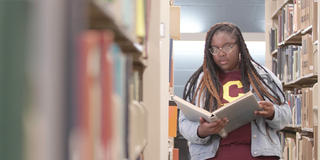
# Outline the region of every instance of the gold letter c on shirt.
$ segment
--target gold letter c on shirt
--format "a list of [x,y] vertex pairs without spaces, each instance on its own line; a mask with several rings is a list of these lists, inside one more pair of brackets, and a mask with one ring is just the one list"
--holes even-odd
[[245,94],[241,93],[238,93],[238,96],[234,97],[231,97],[229,93],[230,86],[235,85],[239,88],[242,88],[243,86],[241,82],[242,81],[237,80],[239,81],[230,81],[223,85],[223,98],[229,102],[231,102],[235,100]]

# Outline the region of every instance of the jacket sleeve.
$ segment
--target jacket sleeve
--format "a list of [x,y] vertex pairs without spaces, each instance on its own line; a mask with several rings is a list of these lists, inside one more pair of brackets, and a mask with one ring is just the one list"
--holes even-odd
[[[286,101],[285,103],[281,105],[273,104],[274,105],[274,109],[275,111],[273,119],[271,120],[266,119],[266,121],[270,127],[276,129],[276,130],[280,130],[284,128],[287,125],[291,123],[292,116],[290,107]],[[279,87],[279,89],[283,90],[283,87],[281,82],[271,71],[266,68],[265,68],[267,71],[270,77]],[[277,94],[279,95],[283,94],[278,90]],[[282,101],[284,100],[282,96]]]
[[[199,126],[199,122],[196,122],[188,120],[185,116],[182,111],[180,111],[179,118],[179,131],[183,136],[186,139],[190,142],[192,143],[199,144],[205,144],[209,142],[211,138],[212,139],[216,139],[221,138],[217,135],[208,136],[204,138],[200,138],[197,133],[198,128]],[[196,104],[199,106],[203,108],[204,103],[203,105],[202,101],[200,101],[200,104]],[[201,77],[202,79],[203,74],[201,74],[197,83],[199,84]],[[197,96],[195,102],[198,102],[198,97]]]
[[288,104],[286,103],[282,105],[278,105],[274,104],[274,107],[275,111],[273,119],[271,120],[266,119],[266,121],[270,127],[276,129],[276,130],[280,130],[284,128],[284,127],[290,123],[291,123],[291,110]]
[[208,142],[210,138],[210,136],[208,136],[204,138],[200,138],[197,133],[198,125],[199,127],[199,122],[194,122],[189,120],[184,116],[183,112],[180,111],[179,120],[179,131],[183,136],[186,139],[190,142],[192,143],[199,144],[204,144]]

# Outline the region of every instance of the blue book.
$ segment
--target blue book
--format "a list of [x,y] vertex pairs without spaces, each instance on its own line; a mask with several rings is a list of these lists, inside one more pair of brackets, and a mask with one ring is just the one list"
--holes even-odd
[[297,95],[296,100],[296,104],[295,102],[296,106],[296,115],[295,113],[296,121],[296,125],[301,125],[301,104],[302,106],[301,101],[301,95]]

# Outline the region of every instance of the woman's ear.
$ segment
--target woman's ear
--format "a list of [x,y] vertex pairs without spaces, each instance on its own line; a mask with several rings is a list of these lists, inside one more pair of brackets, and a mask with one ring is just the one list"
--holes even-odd
[[239,61],[241,61],[241,52],[239,52]]

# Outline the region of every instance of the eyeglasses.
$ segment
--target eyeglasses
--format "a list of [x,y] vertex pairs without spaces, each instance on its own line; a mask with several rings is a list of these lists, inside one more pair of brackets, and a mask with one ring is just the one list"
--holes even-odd
[[212,55],[217,55],[220,51],[224,51],[223,52],[228,54],[232,52],[232,50],[235,45],[235,43],[231,43],[233,44],[226,44],[221,48],[220,48],[213,46],[210,48],[209,49],[209,50]]

